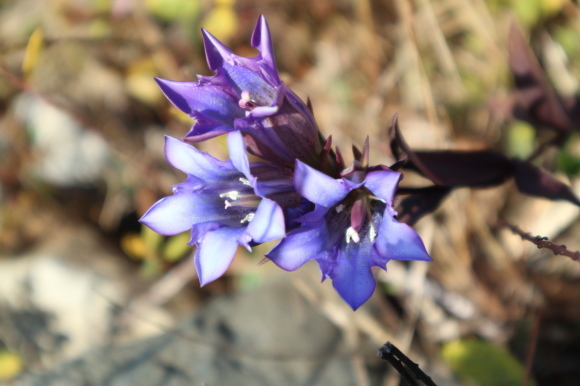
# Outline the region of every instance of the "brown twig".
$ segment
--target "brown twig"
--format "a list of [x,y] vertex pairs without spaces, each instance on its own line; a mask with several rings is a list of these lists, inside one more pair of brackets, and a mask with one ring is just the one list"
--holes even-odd
[[580,261],[580,251],[569,251],[565,245],[558,245],[552,242],[546,237],[538,236],[533,236],[529,233],[524,232],[516,226],[508,223],[505,220],[501,219],[498,222],[501,227],[505,227],[509,228],[512,232],[520,236],[524,240],[530,241],[538,247],[538,249],[545,248],[549,249],[556,255],[563,255],[568,257],[576,261]]

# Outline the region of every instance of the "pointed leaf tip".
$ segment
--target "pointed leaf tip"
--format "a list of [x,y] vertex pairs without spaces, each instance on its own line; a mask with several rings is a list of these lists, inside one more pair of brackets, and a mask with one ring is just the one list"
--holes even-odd
[[529,162],[514,160],[515,180],[518,190],[525,194],[556,200],[559,199],[566,200],[580,207],[580,201],[575,195],[569,186],[558,180],[547,171],[537,167]]

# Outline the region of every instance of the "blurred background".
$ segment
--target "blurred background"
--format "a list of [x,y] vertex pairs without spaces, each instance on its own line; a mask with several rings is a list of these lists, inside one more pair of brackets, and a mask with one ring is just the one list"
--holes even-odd
[[[315,262],[289,274],[268,263],[257,265],[272,244],[262,245],[250,254],[240,248],[233,264],[224,277],[200,289],[194,269],[187,234],[164,238],[139,225],[140,215],[185,177],[167,165],[163,153],[164,135],[182,138],[193,123],[165,100],[152,77],[194,81],[196,74],[209,75],[199,29],[205,28],[242,56],[256,55],[248,40],[259,15],[264,14],[270,24],[280,76],[302,99],[311,98],[319,128],[347,153],[352,143],[360,147],[371,136],[371,163],[391,164],[387,126],[396,111],[405,140],[415,149],[494,149],[515,157],[527,158],[552,132],[536,130],[524,122],[508,120],[503,108],[514,86],[508,67],[507,37],[510,23],[517,22],[560,96],[576,95],[580,76],[580,6],[572,0],[265,0],[76,0],[3,0],[0,4],[0,384],[27,385],[404,385],[389,364],[376,357],[377,350],[389,339],[441,385],[574,385],[580,376],[580,264],[522,240],[499,224],[500,217],[528,232],[580,251],[579,208],[568,202],[555,202],[521,195],[510,181],[494,189],[455,189],[434,214],[425,217],[416,224],[434,262],[389,263],[387,272],[377,272],[378,290],[356,313],[343,303],[327,281],[323,285]],[[548,150],[535,161],[580,193],[580,136],[575,134],[561,147]],[[223,137],[198,145],[219,158],[228,158]],[[420,187],[429,181],[407,172],[403,185]]]

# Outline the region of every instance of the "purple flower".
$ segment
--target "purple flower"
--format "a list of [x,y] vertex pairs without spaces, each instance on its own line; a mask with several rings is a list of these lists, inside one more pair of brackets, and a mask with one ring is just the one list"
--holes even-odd
[[260,53],[255,58],[247,58],[236,55],[207,31],[202,30],[208,66],[217,75],[213,76],[198,76],[199,82],[180,82],[156,79],[167,98],[178,108],[191,116],[197,121],[184,139],[190,142],[197,142],[236,130],[243,131],[247,149],[253,154],[270,161],[292,166],[296,158],[312,166],[316,166],[321,148],[316,124],[310,110],[295,94],[282,83],[278,75],[272,47],[270,33],[265,18],[261,16],[254,31],[251,41],[252,46],[258,49]]
[[386,263],[390,260],[431,260],[419,236],[411,227],[394,219],[396,213],[392,206],[394,195],[401,177],[400,173],[391,170],[385,166],[366,168],[367,163],[357,160],[336,179],[326,175],[297,160],[295,168],[294,181],[296,191],[316,205],[314,211],[301,217],[302,225],[290,233],[272,250],[266,256],[281,268],[290,271],[296,270],[309,260],[316,260],[321,268],[323,279],[331,278],[334,287],[343,299],[355,310],[371,296],[375,287],[375,281],[371,267],[376,266],[386,269]]
[[265,196],[277,196],[280,203],[287,204],[296,200],[291,175],[285,168],[259,163],[248,163],[242,136],[239,132],[231,132],[227,137],[230,160],[221,161],[199,151],[195,148],[174,138],[166,137],[165,150],[166,158],[171,165],[187,174],[187,180],[173,188],[174,195],[161,199],[150,208],[140,220],[144,224],[156,232],[165,235],[172,235],[191,230],[190,244],[197,245],[195,262],[200,282],[203,285],[220,277],[231,264],[238,245],[251,249],[251,245],[285,237],[285,218],[281,205]]

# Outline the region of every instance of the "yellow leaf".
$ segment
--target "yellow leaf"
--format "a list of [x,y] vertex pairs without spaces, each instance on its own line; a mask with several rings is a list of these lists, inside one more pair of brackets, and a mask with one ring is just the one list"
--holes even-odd
[[125,79],[125,85],[129,94],[144,103],[152,106],[162,99],[163,95],[158,86],[154,80],[154,77],[157,73],[154,61],[149,59],[134,62],[128,70],[127,76]]
[[0,380],[7,380],[11,379],[15,377],[22,372],[23,368],[23,363],[22,358],[18,354],[8,351],[2,350],[0,353]]
[[39,27],[34,30],[34,31],[29,38],[25,53],[24,59],[22,65],[22,70],[25,80],[28,80],[31,74],[38,62],[39,57],[43,46],[44,39],[44,35],[41,28]]
[[234,1],[223,1],[218,3],[214,9],[210,11],[203,21],[202,26],[221,41],[227,43],[238,31],[238,20],[237,15],[232,7]]
[[127,234],[122,237],[121,242],[121,247],[126,254],[131,257],[139,259],[144,259],[146,254],[147,249],[144,241],[139,235],[135,234]]

